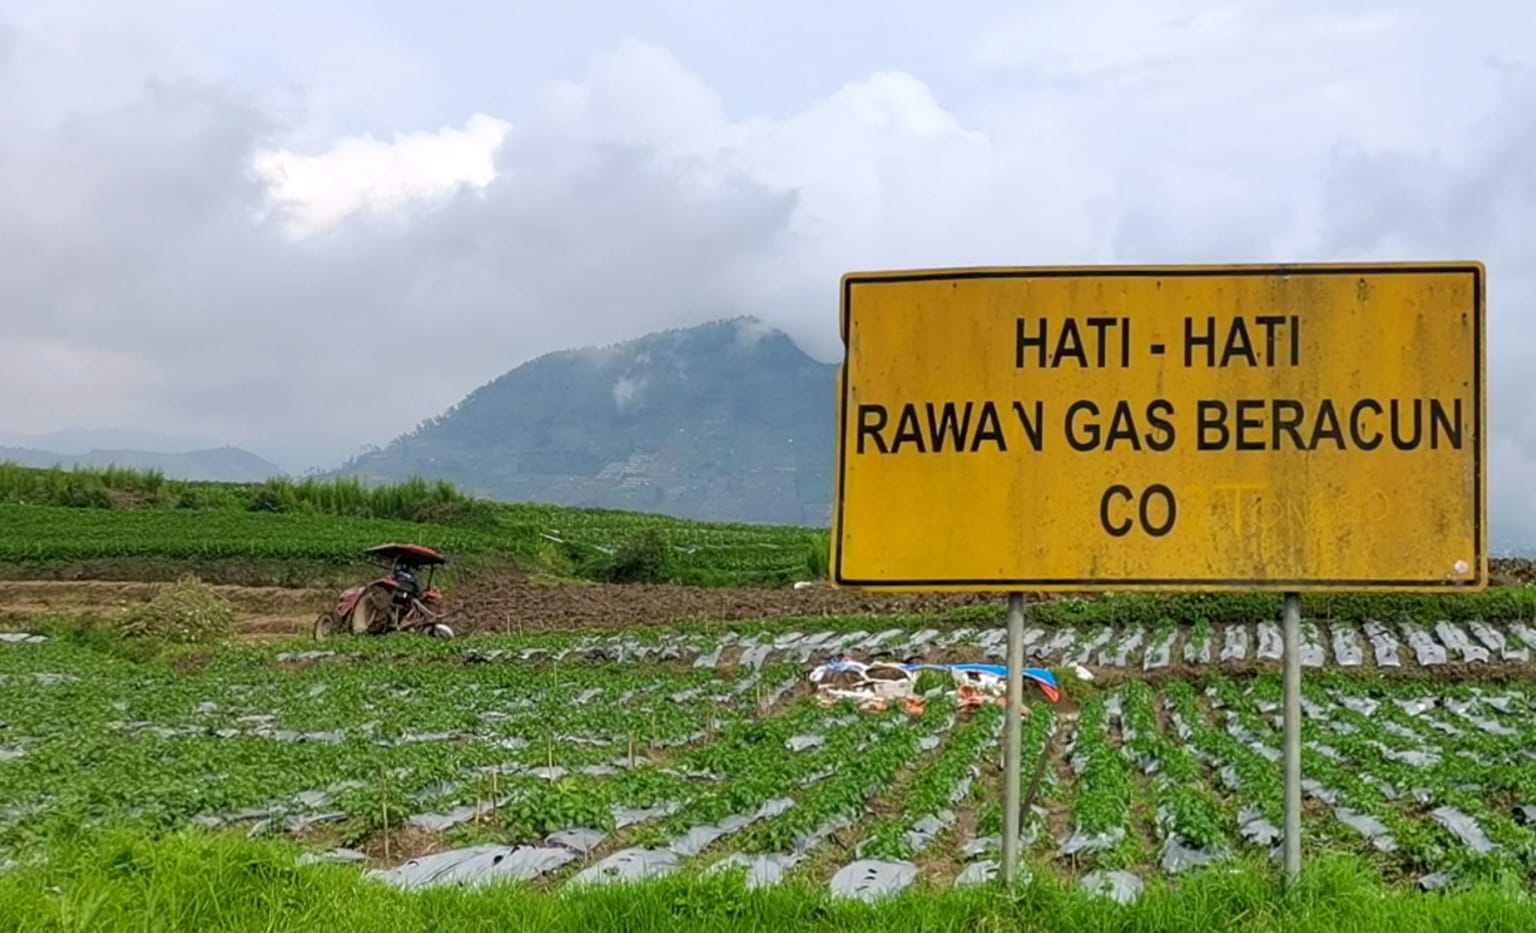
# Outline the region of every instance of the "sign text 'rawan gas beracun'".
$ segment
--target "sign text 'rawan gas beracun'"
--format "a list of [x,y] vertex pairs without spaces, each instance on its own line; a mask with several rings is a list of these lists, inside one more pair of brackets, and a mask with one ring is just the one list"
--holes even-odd
[[1486,586],[1484,387],[1484,270],[1479,263],[1378,265],[989,269],[851,274],[842,281],[842,325],[846,354],[840,374],[833,575],[838,585],[912,590],[1307,589],[1414,590]]

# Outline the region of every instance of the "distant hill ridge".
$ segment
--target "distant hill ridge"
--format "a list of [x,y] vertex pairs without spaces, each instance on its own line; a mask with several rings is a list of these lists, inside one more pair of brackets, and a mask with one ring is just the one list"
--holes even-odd
[[832,483],[836,366],[811,359],[786,334],[745,317],[660,332],[613,345],[553,352],[530,361],[480,387],[451,408],[383,447],[354,457],[331,475],[356,476],[368,482],[393,482],[415,475],[451,481],[471,492],[499,499],[654,512],[701,520],[823,526],[829,523]]
[[0,446],[0,462],[12,462],[24,466],[46,468],[57,466],[66,468],[81,467],[105,468],[111,466],[147,470],[154,469],[173,479],[240,483],[257,482],[285,474],[281,467],[247,450],[229,446],[173,453],[126,449],[93,449],[81,454],[66,454],[26,447]]

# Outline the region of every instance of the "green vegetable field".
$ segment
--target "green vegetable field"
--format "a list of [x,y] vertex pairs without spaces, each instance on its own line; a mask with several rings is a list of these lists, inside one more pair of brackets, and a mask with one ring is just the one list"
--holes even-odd
[[[785,888],[841,904],[915,893],[964,899],[994,879],[1001,826],[1000,706],[961,707],[941,676],[918,711],[815,700],[807,671],[839,654],[990,658],[998,644],[992,628],[821,629],[789,622],[712,631],[505,636],[450,642],[406,638],[211,648],[149,657],[93,630],[39,620],[38,631],[0,639],[0,861],[17,877],[45,877],[86,834],[188,832],[276,842],[316,871],[344,870],[360,889],[409,891],[500,883],[573,893],[621,880],[735,879],[746,892]],[[1143,625],[1030,632],[1030,659],[1058,670],[1066,694],[1057,705],[1032,692],[1024,739],[1026,777],[1043,756],[1042,781],[1024,825],[1029,874],[1078,898],[1150,902],[1200,876],[1270,877],[1280,841],[1279,682],[1275,674],[1235,675],[1231,664],[1273,660],[1272,630],[1265,623],[1150,639]],[[1520,621],[1458,626],[1309,624],[1304,733],[1307,852],[1343,853],[1376,884],[1449,893],[1493,882],[1525,887],[1536,872],[1535,634]],[[1100,673],[1090,682],[1070,673],[1084,662]],[[1167,676],[1175,658],[1193,666],[1185,677]],[[1495,666],[1503,682],[1479,682]]]
[[441,549],[465,567],[511,564],[558,578],[620,582],[662,582],[714,586],[778,586],[825,574],[826,536],[809,529],[696,523],[656,515],[496,502],[470,497],[448,484],[420,481],[370,487],[353,480],[275,480],[260,484],[227,484],[169,480],[152,471],[117,469],[40,469],[0,465],[0,570],[10,577],[100,576],[118,579],[173,576],[175,565],[191,565],[209,581],[284,585],[337,582],[336,567],[355,563],[361,549],[387,541],[409,541]]

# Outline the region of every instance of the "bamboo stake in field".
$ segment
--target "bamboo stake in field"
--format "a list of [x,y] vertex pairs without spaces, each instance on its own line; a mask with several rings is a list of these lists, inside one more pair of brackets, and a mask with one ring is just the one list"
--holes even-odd
[[1045,741],[1040,750],[1030,784],[1025,793],[1019,809],[1021,830],[1023,825],[1027,820],[1040,786],[1047,763],[1054,745],[1057,724],[1053,724],[1052,730],[1047,736]]
[[477,825],[484,819],[485,801],[485,780],[484,775],[477,775],[474,781],[475,799],[475,806],[473,812],[472,822]]
[[387,772],[381,760],[380,765],[382,785],[384,792],[381,796],[381,814],[382,812],[384,858],[386,862],[390,861],[390,849],[388,803],[388,777]]
[[492,786],[492,801],[491,806],[493,822],[496,827],[500,830],[502,824],[500,818],[499,812],[500,796],[499,773],[499,764],[493,767],[491,778]]

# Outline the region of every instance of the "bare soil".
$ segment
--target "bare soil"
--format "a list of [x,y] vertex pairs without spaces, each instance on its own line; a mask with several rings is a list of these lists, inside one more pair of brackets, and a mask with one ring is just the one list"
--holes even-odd
[[[149,601],[166,584],[161,582],[132,582],[93,580],[38,580],[34,581],[7,581],[1,588],[0,611],[12,614],[67,611],[109,610]],[[314,589],[217,585],[212,588],[243,614],[306,615],[311,617],[336,596],[330,591]]]
[[708,588],[662,585],[545,585],[505,576],[467,585],[458,592],[448,594],[448,623],[458,631],[518,632],[555,629],[624,628],[650,624],[660,625],[688,621],[739,621],[794,617],[843,616],[874,614],[939,614],[967,606],[999,604],[1001,596],[962,594],[873,595],[818,586],[802,589]]
[[401,865],[410,860],[448,850],[452,847],[443,835],[411,826],[403,826],[371,835],[359,850],[369,857],[371,863],[377,867]]
[[[692,621],[733,621],[874,614],[937,614],[967,606],[997,603],[1002,597],[968,594],[872,595],[818,586],[802,589],[708,588],[663,585],[541,584],[508,574],[489,577],[447,592],[445,620],[460,634],[587,629],[618,629]],[[0,592],[0,626],[29,616],[51,613],[112,613],[152,598],[163,584],[150,582],[83,581],[8,581]],[[220,585],[214,588],[238,610],[240,634],[252,638],[284,637],[308,632],[317,614],[327,609],[336,596],[335,590]]]
[[[936,616],[970,606],[1002,606],[1001,594],[867,594],[818,584],[805,589],[717,588],[659,585],[565,584],[535,582],[513,570],[498,568],[447,587],[446,621],[460,634],[560,630],[608,630],[699,621],[731,622],[807,617],[890,615]],[[0,588],[0,628],[18,627],[27,617],[51,613],[114,613],[133,603],[149,600],[166,581],[85,579],[6,580]],[[214,587],[236,607],[242,637],[264,640],[308,633],[316,616],[330,606],[340,588],[219,585]],[[1490,561],[1495,584],[1514,585],[1536,580],[1536,561],[1508,559]],[[1176,662],[1163,676],[1189,676],[1177,662],[1186,633],[1182,632],[1173,645]],[[1480,672],[1504,674],[1508,679],[1521,679],[1524,673],[1498,671],[1497,666],[1475,666]],[[1035,601],[1057,600],[1069,594],[1031,594]],[[1375,666],[1368,647],[1366,670]],[[1229,664],[1234,674],[1251,672]]]

